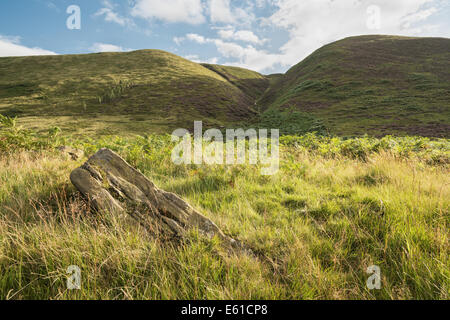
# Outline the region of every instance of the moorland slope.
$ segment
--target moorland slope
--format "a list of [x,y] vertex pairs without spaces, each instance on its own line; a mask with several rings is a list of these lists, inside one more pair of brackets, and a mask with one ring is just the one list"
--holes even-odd
[[[97,134],[166,132],[174,128],[193,126],[193,120],[203,120],[206,125],[221,126],[254,116],[255,94],[249,95],[219,74],[201,65],[169,53],[157,50],[143,50],[127,53],[101,53],[97,54],[0,58],[0,113],[7,116],[18,116],[22,124],[37,129],[56,124],[66,131],[88,134],[93,133]],[[256,72],[247,72],[241,77],[249,77],[249,81],[265,79]],[[235,75],[233,81],[239,80]]]
[[203,120],[205,127],[243,126],[279,128],[284,134],[303,134],[310,131],[346,136],[357,136],[367,134],[375,136],[394,135],[416,135],[432,137],[450,137],[450,39],[438,38],[417,38],[390,36],[359,36],[344,39],[322,47],[284,74],[266,75],[236,67],[194,63],[173,54],[157,50],[143,50],[126,53],[102,53],[98,54],[0,58],[0,113],[7,116],[18,116],[20,125],[39,130],[56,124],[67,132],[87,135],[169,133],[176,128],[192,128],[194,120]]
[[417,38],[390,36],[358,36],[344,39],[322,47],[290,70],[276,81],[258,102],[266,109],[280,111],[292,109],[319,118],[332,133],[340,135],[361,135],[367,133],[371,135],[382,136],[387,134],[444,137],[450,136],[450,39],[438,38]]

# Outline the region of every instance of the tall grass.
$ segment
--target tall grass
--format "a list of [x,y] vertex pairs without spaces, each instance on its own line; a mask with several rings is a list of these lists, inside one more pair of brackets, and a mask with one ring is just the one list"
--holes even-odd
[[[269,258],[272,262],[244,255],[229,255],[223,252],[216,240],[208,241],[192,231],[188,242],[176,247],[151,238],[141,227],[125,217],[101,216],[91,211],[67,179],[71,171],[85,160],[71,161],[54,151],[53,146],[34,149],[29,145],[6,153],[4,148],[0,157],[0,297],[10,299],[339,299],[449,299],[449,193],[448,140],[426,141],[418,146],[405,138],[386,138],[391,144],[367,138],[352,141],[310,136],[282,138],[280,173],[270,177],[261,176],[258,166],[176,166],[169,160],[173,145],[167,135],[130,138],[107,137],[94,140],[72,141],[73,145],[91,154],[101,147],[108,147],[118,152],[159,186],[182,196],[215,222],[226,232]],[[68,291],[66,285],[66,268],[75,264],[82,269],[82,290]],[[371,291],[366,286],[366,268],[372,265],[380,266],[382,274],[382,289]],[[371,140],[380,142],[383,147],[372,148]],[[410,153],[397,147],[410,145]],[[440,161],[430,161],[436,153]],[[355,152],[349,152],[349,145],[354,145]]]
[[99,96],[98,99],[99,104],[108,103],[112,102],[122,97],[126,92],[127,91],[135,86],[135,85],[132,81],[126,80],[120,80],[120,81],[109,87],[103,94],[104,95]]

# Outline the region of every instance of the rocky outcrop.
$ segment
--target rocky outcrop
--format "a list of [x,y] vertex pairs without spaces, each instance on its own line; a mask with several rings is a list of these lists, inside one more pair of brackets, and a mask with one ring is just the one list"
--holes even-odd
[[118,155],[109,149],[101,149],[84,164],[79,168],[73,171],[70,177],[73,184],[90,202],[99,212],[108,212],[114,214],[129,214],[148,230],[153,235],[160,237],[175,237],[183,238],[188,230],[195,229],[209,238],[218,237],[227,249],[242,249],[241,244],[223,233],[212,221],[201,214],[185,201],[176,195],[160,189],[140,172],[132,167]]

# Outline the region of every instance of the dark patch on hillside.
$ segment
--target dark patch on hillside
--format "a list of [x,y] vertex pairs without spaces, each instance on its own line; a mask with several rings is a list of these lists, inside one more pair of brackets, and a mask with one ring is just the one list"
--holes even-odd
[[35,83],[29,82],[25,82],[21,83],[6,83],[0,84],[0,99],[7,98],[12,98],[17,97],[28,96],[32,95],[37,92],[39,88],[38,87]]

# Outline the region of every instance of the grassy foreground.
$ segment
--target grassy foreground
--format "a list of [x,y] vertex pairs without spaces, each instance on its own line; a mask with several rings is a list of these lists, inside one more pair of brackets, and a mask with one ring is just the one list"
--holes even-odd
[[[129,138],[109,137],[94,140],[75,140],[60,138],[56,129],[43,136],[10,125],[0,133],[0,299],[358,299],[450,299],[449,220],[449,162],[450,140],[431,140],[423,138],[365,138],[346,140],[309,135],[282,138],[280,172],[273,176],[261,176],[259,166],[176,166],[169,160],[173,146],[168,135]],[[111,216],[101,216],[91,212],[69,181],[69,173],[86,159],[70,161],[53,148],[64,143],[73,145],[91,154],[101,147],[108,147],[118,152],[162,188],[179,194],[214,221],[226,232],[269,258],[273,263],[246,256],[230,256],[224,253],[215,240],[209,241],[193,232],[188,242],[178,247],[169,246],[149,237],[143,229]],[[82,269],[82,290],[68,291],[66,287],[66,268],[75,264]],[[382,276],[382,290],[369,291],[366,286],[366,268],[372,265],[380,265]]]

